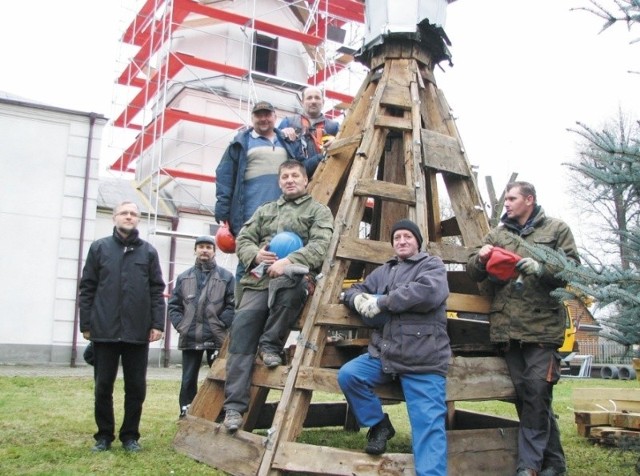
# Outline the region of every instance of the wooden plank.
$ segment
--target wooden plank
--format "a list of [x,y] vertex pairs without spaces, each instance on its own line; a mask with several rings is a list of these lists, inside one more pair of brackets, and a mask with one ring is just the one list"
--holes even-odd
[[409,476],[414,474],[413,458],[411,454],[391,453],[385,453],[379,456],[372,456],[362,452],[341,449],[324,446],[289,442],[281,442],[274,457],[273,468],[286,472],[300,472],[304,474],[328,474],[342,476],[377,476],[381,474],[392,476]]
[[[451,362],[447,378],[447,401],[455,401],[501,399],[511,399],[515,397],[515,392],[503,358],[495,357],[454,357]],[[308,367],[300,367],[296,384],[296,388],[340,394],[341,391],[337,383],[337,370]],[[376,394],[381,398],[391,400],[403,400],[403,393],[398,383],[376,387]]]
[[405,86],[390,84],[384,91],[381,98],[381,105],[387,107],[391,106],[392,107],[404,110],[411,110],[412,104],[409,89]]
[[[343,304],[321,304],[316,317],[316,324],[321,325],[328,325],[334,327],[366,327],[361,318],[353,311]],[[483,314],[487,314],[490,306],[490,298],[484,296],[450,293],[447,303],[447,310],[454,312],[465,312]],[[462,318],[461,321],[467,321]]]
[[466,294],[450,293],[447,303],[447,310],[454,312],[466,312],[484,314],[488,314],[491,306],[491,300],[488,296],[483,296]]
[[606,411],[592,411],[588,412],[574,412],[575,423],[578,424],[593,426],[604,425],[609,425],[610,417],[611,413]]
[[446,172],[469,178],[471,173],[464,161],[464,156],[459,143],[457,139],[450,136],[426,129],[421,129],[421,137],[423,144],[423,149],[422,162],[424,166],[441,172]]
[[622,427],[626,429],[640,430],[640,413],[621,413],[618,412],[610,414],[610,426]]
[[415,190],[405,185],[370,179],[361,179],[358,182],[354,191],[354,195],[369,197],[380,198],[394,202],[415,206],[416,200]]
[[237,476],[253,476],[257,473],[259,465],[265,451],[266,438],[250,433],[239,430],[232,435],[222,428],[222,425],[188,415],[185,419],[178,421],[178,430],[173,441],[173,446],[178,452],[186,455],[198,461],[203,462],[213,467]]
[[336,156],[338,161],[342,156],[352,156],[360,143],[362,139],[362,134],[356,134],[346,137],[342,137],[331,142],[330,146],[327,150],[327,156]]
[[609,388],[574,388],[572,396],[573,407],[575,411],[596,411],[601,410],[605,411],[628,412],[636,413],[640,411],[640,393],[637,389]]
[[447,431],[448,445],[448,473],[452,475],[459,475],[490,476],[515,474],[516,470],[517,440],[518,427],[508,427],[506,428],[474,429],[470,430],[452,431]]
[[[390,241],[379,241],[364,239],[343,235],[340,239],[336,253],[337,257],[350,260],[354,260],[366,262],[372,264],[382,264],[392,257],[394,252]],[[469,250],[464,247],[450,244],[429,242],[427,245],[427,251],[431,254],[439,257],[446,263],[466,263],[469,255]]]
[[505,399],[510,400],[515,398],[515,391],[504,359],[500,357],[453,357],[447,377],[447,400],[452,401]]
[[410,119],[400,117],[380,115],[381,116],[376,117],[374,125],[378,128],[383,128],[391,130],[402,131],[407,131],[411,130],[412,126]]

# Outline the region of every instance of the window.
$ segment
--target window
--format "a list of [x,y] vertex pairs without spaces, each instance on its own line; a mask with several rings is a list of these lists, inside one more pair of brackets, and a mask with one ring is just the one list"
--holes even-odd
[[275,76],[277,73],[277,59],[278,39],[276,36],[275,38],[259,34],[256,31],[254,38],[254,59],[253,70]]

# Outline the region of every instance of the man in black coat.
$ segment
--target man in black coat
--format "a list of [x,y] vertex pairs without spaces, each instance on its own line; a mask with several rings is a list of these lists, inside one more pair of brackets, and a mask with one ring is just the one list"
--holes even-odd
[[165,287],[160,266],[158,254],[153,246],[139,238],[137,227],[140,219],[138,207],[133,202],[123,202],[115,208],[113,217],[114,225],[113,235],[93,242],[87,257],[79,287],[80,329],[85,339],[91,340],[94,345],[95,416],[98,431],[94,435],[96,443],[92,450],[97,452],[109,450],[115,437],[115,426],[113,404],[113,390],[120,360],[122,360],[125,394],[123,423],[119,431],[119,438],[125,450],[131,452],[140,451],[139,438],[139,425],[146,392],[146,374],[148,359],[149,343],[162,339],[164,330],[165,303],[163,293]]

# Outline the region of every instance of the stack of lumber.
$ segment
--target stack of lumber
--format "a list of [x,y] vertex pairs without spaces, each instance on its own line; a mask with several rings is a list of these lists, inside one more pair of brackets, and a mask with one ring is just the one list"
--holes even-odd
[[574,390],[573,398],[575,421],[579,435],[587,438],[595,443],[623,448],[640,448],[640,390],[631,388],[626,389],[583,388]]

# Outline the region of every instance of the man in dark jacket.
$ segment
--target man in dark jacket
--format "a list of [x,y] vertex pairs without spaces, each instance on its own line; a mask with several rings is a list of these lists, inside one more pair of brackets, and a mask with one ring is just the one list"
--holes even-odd
[[139,438],[139,425],[146,392],[146,378],[149,344],[162,338],[164,330],[165,303],[163,295],[165,284],[163,280],[157,251],[148,243],[139,238],[137,227],[140,218],[138,208],[133,202],[122,202],[114,211],[113,220],[115,225],[112,236],[99,239],[92,244],[88,253],[79,288],[80,330],[85,338],[94,343],[95,418],[98,429],[94,436],[96,443],[92,451],[108,451],[115,436],[115,428],[113,404],[113,389],[120,359],[122,360],[125,394],[123,423],[119,431],[119,438],[125,450],[131,452],[140,451]]
[[[575,261],[579,260],[575,243],[570,228],[560,220],[548,217],[537,203],[535,187],[527,182],[514,182],[507,185],[505,197],[505,213],[501,219],[501,223],[484,238],[484,244],[473,252],[467,263],[467,272],[474,281],[486,281],[494,297],[489,317],[491,338],[503,351],[516,392],[516,406],[520,420],[518,443],[517,476],[545,475],[554,476],[565,474],[566,464],[556,420],[552,410],[552,389],[560,377],[560,356],[556,350],[563,344],[566,317],[563,305],[549,293],[567,284],[555,276],[559,270],[535,260],[524,243],[548,248],[564,253],[566,257]],[[495,247],[505,249],[523,258],[515,265],[521,276],[518,280],[503,281],[488,274],[487,265]]]
[[362,283],[355,284],[344,293],[343,302],[362,316],[363,321],[374,319],[381,327],[373,330],[367,352],[343,365],[338,374],[338,382],[359,424],[370,428],[365,451],[370,454],[382,454],[386,449],[387,441],[395,435],[395,431],[377,396],[373,391],[375,387],[399,378],[405,398],[411,426],[415,470],[417,475],[447,475],[447,442],[445,426],[446,408],[446,379],[451,353],[447,331],[446,302],[449,294],[446,269],[441,259],[421,251],[422,236],[416,224],[406,219],[393,224],[391,235],[395,256],[369,274]]
[[198,377],[203,355],[206,351],[208,365],[211,365],[223,343],[234,316],[234,277],[230,272],[217,265],[215,259],[215,242],[213,237],[205,235],[195,239],[196,264],[178,276],[168,306],[169,316],[174,327],[180,335],[178,347],[182,352],[182,380],[179,397],[180,417],[184,417],[197,392]]

